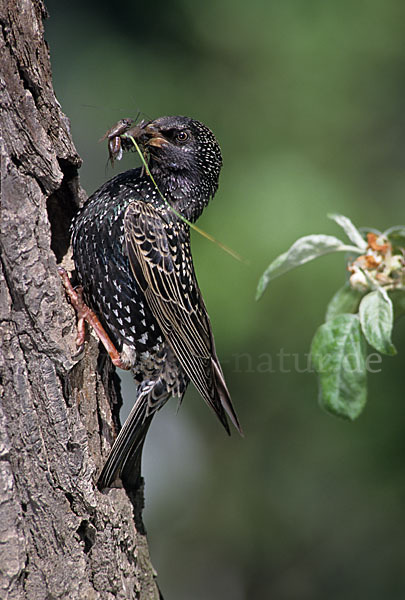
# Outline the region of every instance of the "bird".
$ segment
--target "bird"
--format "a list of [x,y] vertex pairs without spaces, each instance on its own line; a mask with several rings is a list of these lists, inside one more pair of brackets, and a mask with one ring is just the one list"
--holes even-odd
[[[87,307],[107,339],[118,366],[130,369],[137,384],[137,390],[133,408],[115,440],[98,480],[99,490],[126,484],[135,486],[133,475],[140,466],[143,445],[152,419],[158,410],[174,395],[181,403],[190,380],[230,435],[229,419],[242,436],[242,429],[235,411],[216,352],[211,324],[196,277],[190,245],[190,225],[196,221],[217,191],[222,162],[220,146],[211,130],[198,120],[183,116],[166,116],[151,120],[144,120],[130,131],[147,157],[148,170],[143,167],[131,169],[112,178],[91,196],[73,219],[71,233],[74,264],[83,299],[82,304]],[[131,126],[129,120],[115,130],[120,134]],[[129,145],[126,137],[125,144],[118,143],[118,152]]]

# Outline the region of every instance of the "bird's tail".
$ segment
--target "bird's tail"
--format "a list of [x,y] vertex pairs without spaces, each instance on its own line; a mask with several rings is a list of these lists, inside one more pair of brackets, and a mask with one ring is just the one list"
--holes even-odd
[[168,399],[167,395],[151,402],[153,389],[157,382],[144,382],[139,386],[136,401],[129,415],[115,441],[98,480],[97,485],[100,490],[112,487],[119,487],[121,482],[133,488],[137,487],[140,477],[140,472],[142,451],[145,439],[154,414]]

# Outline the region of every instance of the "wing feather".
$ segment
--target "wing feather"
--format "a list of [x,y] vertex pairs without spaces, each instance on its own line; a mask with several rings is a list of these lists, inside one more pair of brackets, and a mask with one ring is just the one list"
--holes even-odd
[[229,431],[225,410],[237,429],[241,432],[240,425],[232,404],[215,350],[214,340],[208,315],[195,276],[189,242],[188,232],[181,221],[177,221],[168,223],[153,205],[140,201],[134,201],[128,206],[124,221],[127,252],[133,273],[138,283],[142,288],[151,311],[184,370],[206,402],[211,406],[224,426]]

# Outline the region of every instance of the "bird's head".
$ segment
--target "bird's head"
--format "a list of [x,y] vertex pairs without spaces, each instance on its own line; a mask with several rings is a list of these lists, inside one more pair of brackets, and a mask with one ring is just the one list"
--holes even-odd
[[210,129],[198,121],[184,116],[169,116],[150,121],[144,121],[137,126],[136,141],[149,153],[149,167],[157,182],[167,188],[161,191],[168,192],[173,197],[185,195],[203,198],[207,201],[214,195],[217,189],[222,160],[219,144]]

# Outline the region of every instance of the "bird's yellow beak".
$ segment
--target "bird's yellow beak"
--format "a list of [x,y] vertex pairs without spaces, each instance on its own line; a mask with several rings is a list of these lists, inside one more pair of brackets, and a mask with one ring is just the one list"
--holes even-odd
[[148,146],[152,146],[161,148],[169,143],[161,134],[157,129],[153,127],[154,126],[150,124],[142,129],[142,135],[145,134],[150,137],[146,144]]

